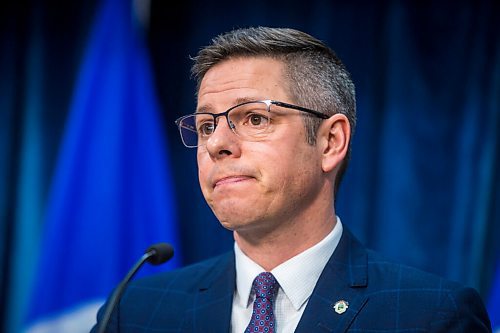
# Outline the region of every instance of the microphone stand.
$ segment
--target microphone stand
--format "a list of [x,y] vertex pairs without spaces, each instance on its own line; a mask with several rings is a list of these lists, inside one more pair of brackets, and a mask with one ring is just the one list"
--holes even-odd
[[144,254],[135,264],[115,290],[106,305],[102,319],[99,322],[97,326],[97,333],[104,333],[111,317],[114,308],[119,301],[124,290],[129,281],[146,261],[154,265],[158,265],[164,263],[173,257],[174,251],[171,245],[166,243],[158,243],[149,247]]

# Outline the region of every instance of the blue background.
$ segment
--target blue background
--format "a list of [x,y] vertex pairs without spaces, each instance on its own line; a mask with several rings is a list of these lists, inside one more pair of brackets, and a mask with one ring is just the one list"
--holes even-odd
[[[379,1],[375,2],[321,1],[183,1],[174,7],[161,0],[152,0],[149,21],[142,36],[148,48],[160,109],[159,120],[165,139],[163,152],[170,168],[169,177],[175,198],[176,224],[183,264],[189,264],[232,248],[232,234],[221,227],[203,200],[198,184],[195,151],[183,147],[173,120],[195,109],[195,82],[189,79],[192,56],[215,35],[233,28],[260,25],[301,29],[323,40],[334,49],[350,71],[357,88],[358,122],[353,144],[353,157],[339,194],[337,211],[344,223],[367,245],[394,260],[432,272],[477,288],[487,303],[498,304],[498,300],[490,299],[496,266],[500,263],[499,127],[500,119],[500,4],[494,1],[469,2],[443,1]],[[44,229],[50,190],[56,177],[57,161],[62,148],[79,72],[99,5],[98,1],[31,1],[0,5],[0,233],[0,320],[6,327],[22,315],[13,312],[11,304],[20,297],[29,298],[27,290],[30,279],[19,281],[19,274],[32,274]],[[492,304],[489,314],[498,319],[500,310]],[[19,245],[27,243],[33,247],[19,251]]]

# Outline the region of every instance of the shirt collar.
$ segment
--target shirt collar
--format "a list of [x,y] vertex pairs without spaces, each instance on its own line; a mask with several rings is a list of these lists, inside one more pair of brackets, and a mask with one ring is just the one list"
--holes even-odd
[[[337,221],[332,231],[321,241],[310,248],[281,264],[271,271],[280,285],[280,289],[290,300],[296,310],[299,310],[306,302],[310,296],[326,264],[336,248],[341,237],[343,228],[339,217],[336,217]],[[240,306],[247,307],[252,303],[251,294],[251,289],[254,278],[260,273],[265,271],[262,267],[246,256],[235,242],[234,245],[236,269],[236,296]]]

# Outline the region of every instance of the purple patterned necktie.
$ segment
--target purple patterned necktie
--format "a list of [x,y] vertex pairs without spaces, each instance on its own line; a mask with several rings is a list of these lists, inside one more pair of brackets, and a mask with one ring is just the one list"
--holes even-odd
[[273,311],[274,300],[279,288],[279,285],[272,273],[268,272],[263,272],[258,275],[253,282],[252,289],[255,293],[256,297],[253,306],[252,316],[250,322],[245,331],[245,333],[263,332],[268,333],[275,333],[275,319]]

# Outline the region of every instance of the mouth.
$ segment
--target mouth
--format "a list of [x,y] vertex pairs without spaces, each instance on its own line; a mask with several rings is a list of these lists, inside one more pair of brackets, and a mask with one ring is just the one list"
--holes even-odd
[[215,188],[238,183],[250,180],[254,179],[253,178],[253,177],[242,175],[233,175],[235,176],[231,176],[223,177],[218,179],[214,182],[213,186],[214,190]]

